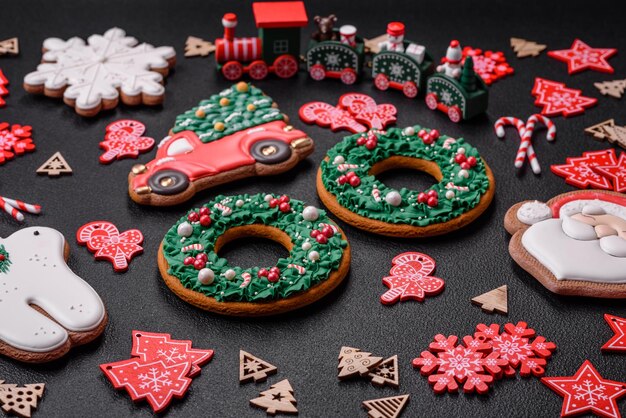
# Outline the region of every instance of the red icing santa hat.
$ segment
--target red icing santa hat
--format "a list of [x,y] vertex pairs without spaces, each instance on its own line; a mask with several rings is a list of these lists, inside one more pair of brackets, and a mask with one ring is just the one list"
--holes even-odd
[[405,26],[403,23],[399,22],[390,22],[387,26],[387,34],[394,37],[401,36],[405,34]]

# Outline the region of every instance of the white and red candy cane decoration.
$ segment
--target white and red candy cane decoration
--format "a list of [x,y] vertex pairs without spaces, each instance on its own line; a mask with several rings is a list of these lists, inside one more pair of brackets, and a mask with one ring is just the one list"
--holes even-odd
[[186,252],[195,251],[200,251],[204,249],[204,247],[202,244],[196,243],[197,244],[192,244],[182,247],[181,252],[186,253]]
[[232,209],[231,208],[220,203],[216,203],[213,207],[221,211],[222,216],[228,216],[232,213]]
[[344,163],[342,164],[338,164],[337,166],[337,170],[340,172],[344,172],[348,170],[358,168],[359,166],[358,164],[354,164]]
[[41,206],[39,205],[26,203],[22,201],[16,199],[6,198],[0,195],[0,205],[6,213],[10,214],[13,218],[20,222],[24,221],[24,215],[18,210],[22,210],[28,213],[37,214],[41,213]]
[[382,200],[379,189],[377,188],[373,188],[372,193],[372,195],[374,199],[376,202],[380,202]]
[[303,275],[306,271],[306,269],[302,266],[295,264],[288,264],[287,267],[289,268],[293,268],[297,270],[300,275]]
[[333,225],[326,223],[320,223],[319,222],[318,227],[322,229],[325,227],[330,227],[333,231],[335,234],[339,232],[339,228],[334,225]]
[[248,286],[249,285],[251,281],[251,277],[250,273],[246,272],[245,272],[241,275],[244,280],[240,286],[240,288],[244,288]]
[[446,189],[449,190],[465,191],[469,191],[469,187],[465,186],[460,186],[456,185],[452,182],[448,182],[445,186]]
[[452,144],[456,143],[456,139],[452,138],[447,138],[444,142],[442,146],[445,149],[451,149],[451,144]]

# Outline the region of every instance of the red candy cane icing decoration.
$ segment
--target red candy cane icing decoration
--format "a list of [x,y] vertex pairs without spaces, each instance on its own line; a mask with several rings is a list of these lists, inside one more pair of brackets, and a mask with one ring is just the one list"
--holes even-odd
[[184,252],[196,251],[200,251],[204,249],[204,247],[202,244],[196,243],[197,244],[193,244],[182,247],[181,252],[186,253]]
[[297,270],[300,275],[304,274],[306,271],[306,269],[302,266],[295,264],[288,264],[287,267],[289,268],[293,268]]
[[100,148],[104,149],[105,153],[101,155],[99,159],[102,164],[108,164],[117,159],[121,159],[125,157],[137,158],[139,153],[148,151],[154,146],[155,142],[153,138],[140,136],[145,132],[145,125],[140,122],[132,120],[119,120],[108,125],[106,129],[105,140],[100,143]]
[[244,288],[248,286],[251,281],[251,275],[247,272],[245,272],[241,275],[244,280],[240,286],[240,288]]
[[460,186],[456,185],[452,182],[448,182],[445,186],[446,189],[450,190],[450,189],[454,190],[463,191],[469,191],[469,187],[465,186]]
[[222,216],[228,216],[232,213],[232,209],[231,208],[220,203],[216,203],[214,206],[214,207],[222,212]]
[[143,252],[141,245],[143,241],[143,235],[138,229],[133,229],[120,233],[115,225],[106,221],[96,221],[83,225],[77,232],[77,240],[79,244],[86,245],[91,252],[95,254],[95,259],[106,259],[112,262],[115,271],[122,272],[128,269],[128,263],[135,255]]
[[392,261],[393,266],[390,271],[390,276],[383,278],[383,283],[390,289],[382,295],[380,299],[383,304],[394,304],[399,301],[412,300],[423,301],[426,295],[431,296],[437,295],[444,289],[445,283],[442,279],[428,275],[435,270],[435,261],[430,257],[424,254],[416,252],[408,252],[396,256]]
[[442,146],[445,149],[451,149],[451,144],[452,144],[456,143],[456,139],[452,138],[447,138],[444,142]]
[[351,169],[357,168],[360,166],[357,164],[352,164],[344,163],[342,164],[338,164],[337,166],[337,170],[340,172],[344,172]]

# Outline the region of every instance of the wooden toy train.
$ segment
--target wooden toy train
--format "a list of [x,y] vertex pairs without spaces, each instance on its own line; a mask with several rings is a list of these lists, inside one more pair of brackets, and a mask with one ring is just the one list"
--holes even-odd
[[[401,90],[408,98],[414,98],[424,90],[427,108],[445,112],[452,121],[457,122],[468,119],[486,111],[488,100],[487,86],[474,71],[471,57],[464,58],[458,41],[452,41],[441,64],[436,67],[433,59],[424,46],[404,39],[405,27],[401,22],[392,22],[387,25],[387,34],[367,42],[356,34],[356,28],[350,24],[335,29],[336,16],[330,15],[326,17],[316,16],[314,20],[319,28],[313,35],[303,59],[306,63],[306,69],[313,80],[336,78],[349,85],[355,82],[360,78],[365,62],[366,51],[372,54],[371,65],[374,84],[380,90],[394,89]],[[238,80],[246,74],[254,80],[262,80],[272,73],[281,78],[292,78],[299,70],[301,28],[309,24],[303,1],[287,1],[283,2],[254,2],[252,6],[259,37],[234,37],[238,19],[234,13],[226,13],[222,19],[225,35],[215,41],[215,55],[218,70],[230,81]]]

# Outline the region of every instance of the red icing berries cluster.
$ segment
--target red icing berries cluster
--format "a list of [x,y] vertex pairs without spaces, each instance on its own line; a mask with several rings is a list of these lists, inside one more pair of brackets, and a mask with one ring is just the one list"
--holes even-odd
[[431,144],[438,139],[440,135],[438,130],[434,129],[427,131],[425,129],[421,129],[418,133],[418,137],[422,139],[422,140],[425,145],[429,145]]
[[462,169],[467,170],[468,170],[473,167],[477,164],[477,162],[476,158],[472,156],[468,157],[467,158],[464,152],[459,152],[455,155],[454,159],[457,164],[459,164]]
[[208,262],[208,257],[206,253],[200,253],[195,256],[196,257],[190,256],[186,257],[183,261],[184,265],[193,265],[193,266],[196,270],[200,270],[205,267],[207,262]]
[[210,217],[211,212],[209,208],[205,207],[201,207],[198,212],[194,211],[190,212],[187,217],[188,221],[193,224],[200,223],[201,226],[206,227],[210,226],[212,221]]
[[257,276],[260,278],[265,277],[269,280],[268,281],[273,283],[277,282],[280,278],[280,274],[281,272],[279,268],[277,267],[273,267],[268,270],[269,269],[262,268],[258,271]]
[[341,175],[337,180],[337,182],[341,185],[348,183],[353,187],[357,187],[361,184],[361,180],[357,174],[353,172],[349,172],[344,175]]
[[362,136],[357,139],[357,145],[364,146],[369,150],[373,150],[377,145],[378,143],[378,139],[374,132],[370,131],[371,132],[368,132],[367,136]]
[[329,225],[325,225],[320,229],[315,229],[311,231],[310,236],[315,239],[318,243],[322,244],[326,244],[330,238],[334,235],[336,231]]
[[430,207],[434,207],[438,206],[438,195],[437,191],[433,190],[431,190],[426,193],[421,192],[418,196],[417,201],[420,203],[424,203],[428,205]]
[[269,201],[269,205],[271,209],[272,208],[278,207],[281,212],[285,213],[290,211],[291,207],[289,203],[290,199],[287,195],[284,195],[279,198],[274,198]]

